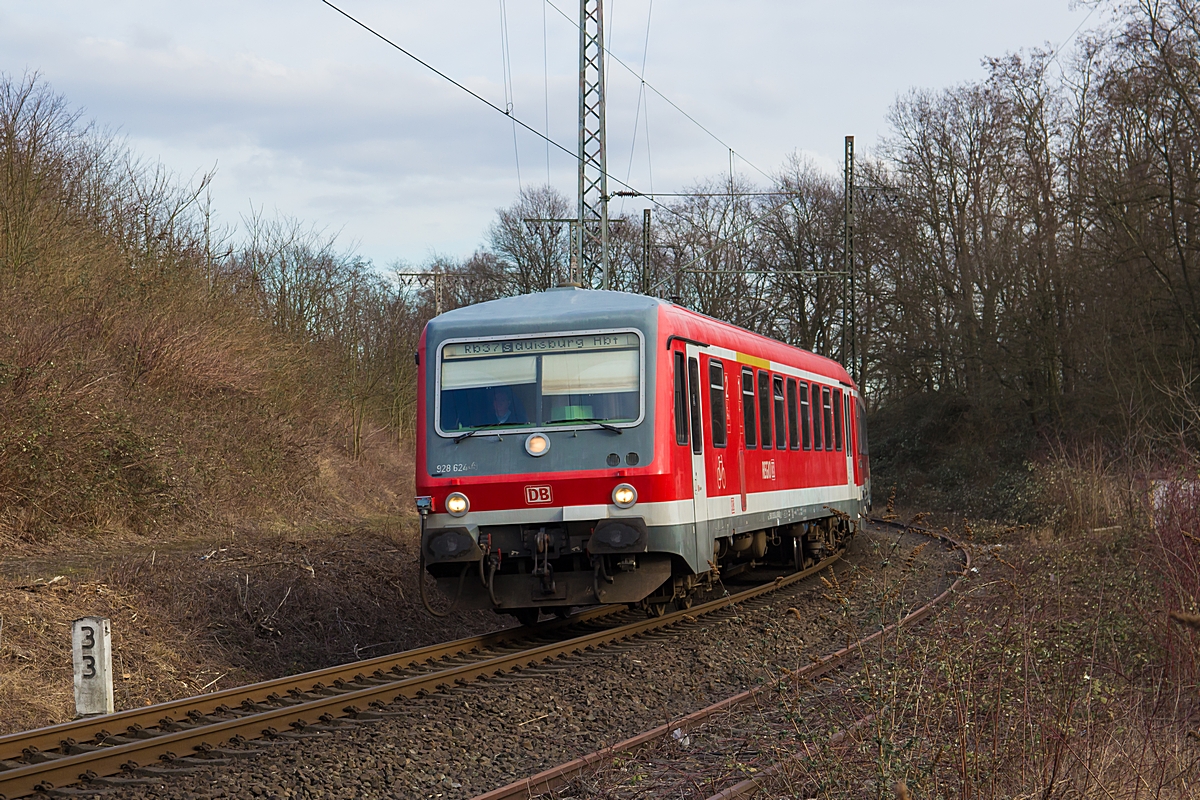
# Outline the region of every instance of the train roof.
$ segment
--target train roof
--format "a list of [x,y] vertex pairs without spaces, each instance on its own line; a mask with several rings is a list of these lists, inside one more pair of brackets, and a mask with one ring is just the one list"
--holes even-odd
[[625,292],[558,287],[546,291],[497,299],[451,310],[431,320],[426,330],[431,345],[446,339],[482,335],[512,335],[524,333],[564,332],[578,327],[581,315],[589,318],[588,327],[611,327],[633,325],[650,329],[655,328],[661,314],[673,318],[674,322],[706,331],[714,344],[733,349],[746,349],[751,341],[779,362],[803,361],[806,367],[847,384],[854,383],[838,361],[787,344],[659,298]]
[[619,291],[590,290],[573,287],[558,287],[541,292],[501,298],[451,310],[431,320],[430,325],[439,328],[467,328],[484,324],[503,328],[513,323],[526,327],[532,323],[538,328],[553,328],[555,323],[573,322],[582,314],[596,317],[617,316],[624,318],[642,315],[657,316],[658,305],[672,305],[666,300]]

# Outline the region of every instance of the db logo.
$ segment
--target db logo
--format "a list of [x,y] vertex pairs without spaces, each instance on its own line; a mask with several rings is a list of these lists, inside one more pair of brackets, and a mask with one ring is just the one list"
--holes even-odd
[[532,485],[525,487],[525,499],[527,504],[548,504],[552,502],[552,491],[550,485]]

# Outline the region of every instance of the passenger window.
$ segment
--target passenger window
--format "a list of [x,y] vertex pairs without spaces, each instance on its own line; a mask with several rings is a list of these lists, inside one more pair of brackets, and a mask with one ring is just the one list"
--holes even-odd
[[684,353],[678,351],[674,352],[674,419],[677,444],[686,446],[689,442],[688,429],[689,425],[686,395],[686,378],[685,357]]
[[775,418],[775,448],[781,450],[786,449],[785,406],[784,389],[784,382],[782,376],[775,376],[773,380]]
[[761,441],[763,449],[770,449],[772,444],[771,402],[770,387],[770,376],[768,372],[760,370],[758,374],[758,394]]
[[744,431],[745,445],[747,449],[753,449],[757,447],[757,421],[755,407],[754,384],[753,371],[749,368],[743,368],[742,375],[742,401],[744,421]]
[[843,416],[842,393],[840,389],[835,389],[833,393],[833,407],[835,439],[835,448],[838,452],[843,450],[844,429]]
[[799,386],[800,392],[800,416],[802,431],[802,445],[804,450],[810,450],[812,446],[812,438],[811,421],[809,397],[809,384],[806,382],[801,382]]
[[698,362],[696,358],[688,358],[688,365],[689,404],[691,423],[690,427],[693,453],[698,454],[703,453],[702,438],[702,427],[700,403],[700,378]]
[[833,449],[833,439],[834,435],[833,426],[833,419],[831,395],[831,389],[828,387],[822,387],[822,402],[824,411],[825,443],[825,450],[829,451]]
[[813,450],[819,450],[823,449],[821,398],[821,388],[819,384],[813,383],[812,386],[812,405],[811,403],[813,430]]
[[712,438],[714,447],[725,447],[727,443],[726,438],[726,416],[725,393],[723,365],[718,361],[714,359],[709,361],[710,412],[712,417]]
[[787,381],[787,399],[788,433],[789,445],[790,449],[795,450],[799,449],[799,437],[797,421],[797,385],[795,379],[789,378]]
[[843,397],[844,414],[843,418],[845,433],[846,450],[848,454],[853,451],[852,424],[852,413],[851,396],[849,392],[844,392]]

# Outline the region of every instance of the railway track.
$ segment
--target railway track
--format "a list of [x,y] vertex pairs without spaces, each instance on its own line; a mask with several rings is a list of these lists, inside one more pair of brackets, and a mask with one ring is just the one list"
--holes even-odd
[[528,627],[503,631],[190,698],[0,737],[0,800],[9,800],[82,782],[90,787],[118,786],[131,780],[163,778],[201,766],[215,766],[256,751],[223,746],[257,739],[286,740],[352,727],[393,715],[388,705],[455,685],[481,681],[680,624],[690,624],[735,605],[751,603],[833,565],[841,552],[806,570],[684,610],[649,618],[622,607],[603,607]]
[[[772,683],[755,687],[692,713],[571,761],[556,766],[530,777],[476,796],[473,800],[507,800],[536,797],[566,786],[572,779],[598,767],[620,755],[624,756],[657,742],[687,734],[718,714],[753,701],[767,693],[778,690],[779,684]],[[865,646],[892,635],[901,628],[913,625],[928,617],[938,606],[955,593],[972,568],[972,558],[969,549],[947,535],[875,518],[874,523],[926,535],[941,541],[962,555],[962,568],[951,585],[936,597],[911,611],[904,617],[788,675],[786,681],[792,683],[813,681],[856,657]],[[719,792],[708,800],[729,800],[753,796],[785,765],[781,762]]]

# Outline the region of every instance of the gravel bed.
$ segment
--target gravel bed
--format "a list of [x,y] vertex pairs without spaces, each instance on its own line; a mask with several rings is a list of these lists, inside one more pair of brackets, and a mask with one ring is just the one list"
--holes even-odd
[[548,665],[397,704],[395,717],[315,738],[268,746],[260,757],[170,778],[154,785],[121,787],[120,796],[142,798],[301,797],[416,797],[467,798],[632,736],[802,666],[942,591],[951,582],[957,560],[939,544],[918,535],[868,529],[857,538],[832,575],[786,588],[756,609],[731,609],[670,631],[563,659]]

